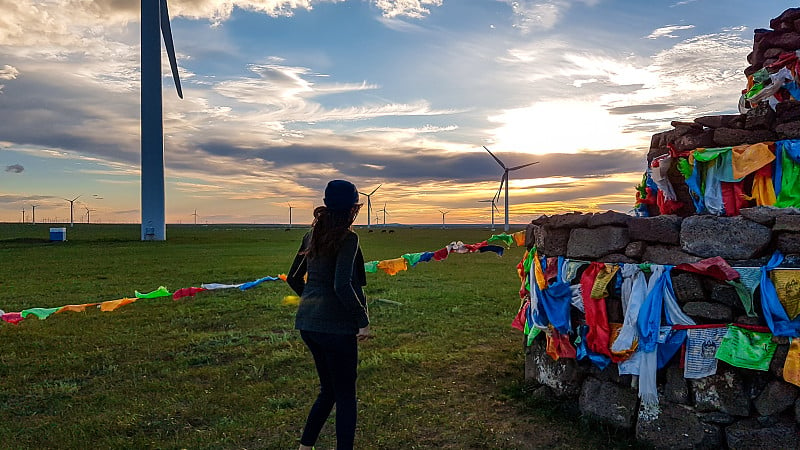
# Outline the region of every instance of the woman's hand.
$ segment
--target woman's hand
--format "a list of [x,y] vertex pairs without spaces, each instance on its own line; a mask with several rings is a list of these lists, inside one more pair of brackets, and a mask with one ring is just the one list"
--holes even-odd
[[358,341],[363,341],[372,337],[370,333],[369,325],[365,327],[359,329],[357,334],[356,336]]

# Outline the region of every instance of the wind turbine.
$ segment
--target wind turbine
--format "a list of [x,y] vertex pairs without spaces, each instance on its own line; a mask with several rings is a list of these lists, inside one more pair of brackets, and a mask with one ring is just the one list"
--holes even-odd
[[[386,216],[387,212],[386,207],[386,201],[384,204],[384,208],[380,210],[377,211],[379,212],[383,212],[383,225],[385,228],[386,224]],[[377,220],[376,221],[377,223]]]
[[516,170],[535,164],[540,163],[537,161],[509,168],[485,146],[483,147],[496,161],[504,170],[504,173],[501,179],[500,188],[501,191],[505,182],[505,211],[504,218],[505,222],[504,227],[504,232],[509,232],[509,196],[508,192],[509,180],[509,172]]
[[32,222],[35,226],[36,223],[35,216],[35,209],[40,205],[31,205],[32,209]]
[[442,229],[446,229],[445,224],[445,215],[450,212],[446,210],[439,210],[439,211],[442,215]]
[[195,209],[193,214],[191,215],[194,216],[194,225],[197,225],[197,219],[198,213],[197,215],[197,210]]
[[287,201],[287,204],[289,208],[289,228],[293,227],[292,226],[292,210],[296,207],[294,207],[289,203]]
[[498,200],[499,194],[499,190],[496,196],[489,200],[480,200],[477,202],[491,202],[491,209],[490,207],[491,215],[491,231],[495,231],[495,211],[499,211],[499,210],[496,205],[496,201]]
[[371,214],[371,197],[382,185],[383,184],[379,184],[379,186],[375,188],[372,192],[368,194],[363,192],[359,193],[367,197],[368,209],[367,217],[368,223],[368,229],[372,228],[371,227],[371,221],[370,223]]
[[90,212],[92,212],[96,211],[95,209],[91,209],[87,206],[85,206],[85,207],[87,214],[87,224],[91,223],[90,222]]
[[22,223],[25,223],[25,210],[24,208],[21,210],[22,214]]
[[165,195],[161,67],[161,36],[162,34],[179,98],[183,98],[173,42],[166,0],[141,0],[141,199],[142,211],[141,240],[166,240],[165,219]]
[[70,204],[70,227],[73,227],[74,225],[73,217],[74,203],[77,199],[81,197],[81,195],[78,196],[71,200],[65,198],[64,200],[68,201]]

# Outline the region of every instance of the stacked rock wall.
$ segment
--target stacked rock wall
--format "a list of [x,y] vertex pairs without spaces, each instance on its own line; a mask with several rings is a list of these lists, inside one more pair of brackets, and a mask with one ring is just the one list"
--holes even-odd
[[[634,432],[638,440],[659,448],[800,448],[798,425],[800,421],[799,389],[781,378],[789,343],[787,338],[773,338],[778,345],[768,372],[737,368],[720,361],[716,375],[694,380],[684,379],[679,355],[657,374],[661,411],[657,420],[638,419],[639,400],[630,375],[619,376],[616,363],[600,371],[587,360],[564,359],[554,360],[546,354],[544,337],[540,335],[526,349],[525,379],[538,386],[536,396],[576,402],[582,416]],[[597,214],[573,213],[537,218],[527,228],[528,248],[536,247],[542,257],[564,256],[570,259],[619,263],[649,263],[676,265],[721,255],[733,267],[756,267],[764,265],[776,249],[788,255],[781,267],[800,267],[800,210],[757,207],[743,210],[741,217],[692,216],[684,218],[674,215],[641,218],[610,211]],[[747,316],[734,287],[706,276],[673,270],[672,279],[677,300],[683,311],[699,324],[723,324],[731,322],[764,326],[763,320]],[[609,322],[623,323],[621,301],[612,294],[606,304]],[[572,326],[584,322],[583,314],[572,307]],[[756,313],[761,317],[760,303],[756,292]]]
[[[800,101],[790,96],[779,102],[760,101],[755,104],[740,100],[739,114],[718,115],[698,117],[691,121],[671,121],[672,129],[653,135],[647,157],[648,166],[657,157],[668,154],[671,146],[676,153],[698,149],[728,147],[789,139],[800,139]],[[779,56],[800,51],[800,8],[791,8],[769,22],[771,29],[755,29],[753,50],[747,57],[749,65],[743,73],[749,77],[765,67],[770,72],[775,72],[779,69],[769,66],[779,61]],[[668,178],[674,188],[677,199],[684,206],[675,213],[685,216],[695,213],[688,188],[677,167],[673,165],[668,174]],[[650,216],[659,214],[657,206],[648,206]]]

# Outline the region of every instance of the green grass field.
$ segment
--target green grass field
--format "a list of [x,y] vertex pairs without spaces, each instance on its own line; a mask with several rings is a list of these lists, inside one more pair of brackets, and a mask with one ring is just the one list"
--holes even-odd
[[[234,289],[200,293],[196,297],[175,301],[170,298],[142,300],[112,312],[65,312],[41,321],[32,316],[16,326],[0,322],[0,448],[295,448],[317,388],[313,362],[293,326],[295,308],[280,303],[292,291],[282,282],[269,282],[244,292]],[[453,254],[446,261],[425,263],[391,278],[382,272],[368,275],[367,291],[374,338],[360,345],[358,449],[456,448],[588,448],[624,445],[607,434],[568,421],[548,407],[532,408],[524,402],[522,335],[508,326],[519,306],[516,266],[525,249],[512,248],[501,258],[492,253]],[[138,225],[78,225],[68,229],[68,242],[48,243],[48,225],[0,225],[0,308],[7,312],[117,299],[165,286],[171,290],[212,282],[235,283],[286,272],[304,231],[250,227],[192,226],[168,227],[168,242],[140,242]],[[408,252],[437,250],[451,241],[479,242],[492,235],[487,229],[414,229],[385,233],[358,230],[366,260],[392,259]],[[331,422],[325,428],[316,449],[334,448],[334,429]]]

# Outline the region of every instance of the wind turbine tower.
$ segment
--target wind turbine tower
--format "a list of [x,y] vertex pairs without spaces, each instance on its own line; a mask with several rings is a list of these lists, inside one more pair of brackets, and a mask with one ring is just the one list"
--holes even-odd
[[197,216],[198,218],[197,210],[195,209],[193,214],[192,215],[194,218],[194,225],[197,225]]
[[289,203],[287,201],[287,204],[289,208],[289,228],[292,228],[292,210],[296,207],[294,207]]
[[445,215],[450,212],[446,210],[439,210],[439,211],[442,215],[442,229],[446,229],[445,222]]
[[90,222],[90,212],[94,212],[96,211],[95,209],[91,209],[87,206],[85,206],[85,207],[87,214],[87,224],[91,223]]
[[508,233],[509,229],[509,196],[508,192],[509,186],[509,172],[523,168],[534,164],[538,164],[538,161],[512,167],[508,167],[484,145],[483,147],[496,161],[503,169],[504,173],[501,179],[500,187],[501,191],[505,182],[505,211],[504,218],[505,222],[504,227],[504,232]]
[[371,215],[371,197],[382,185],[383,184],[378,184],[380,185],[373,190],[373,191],[368,194],[363,192],[359,193],[367,197],[368,210],[367,214],[368,228],[369,230],[371,227],[371,221],[370,223]]
[[36,222],[35,215],[35,209],[40,205],[31,205],[32,209],[32,222],[35,226]]
[[161,68],[161,35],[163,37],[178,95],[183,98],[173,42],[166,0],[141,0],[141,205],[142,211],[141,240],[157,240],[161,241],[166,239],[163,127]]
[[65,198],[64,200],[68,201],[70,204],[70,227],[74,227],[74,203],[77,199],[81,197],[81,195],[80,195],[71,200]]
[[385,201],[383,209],[378,211],[379,212],[383,212],[383,225],[385,228],[386,224],[386,217],[387,211],[386,207],[386,203]]
[[23,209],[21,210],[22,214],[22,223],[25,223],[25,209]]
[[480,200],[477,202],[490,202],[491,204],[490,210],[491,212],[491,231],[495,231],[495,211],[499,211],[499,210],[496,205],[496,202],[499,196],[499,190],[496,196],[489,200]]

